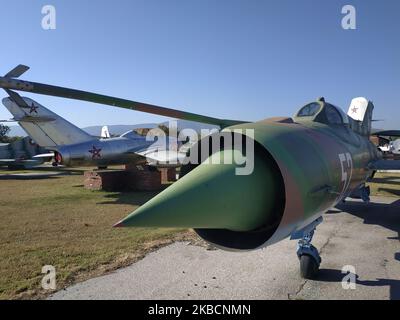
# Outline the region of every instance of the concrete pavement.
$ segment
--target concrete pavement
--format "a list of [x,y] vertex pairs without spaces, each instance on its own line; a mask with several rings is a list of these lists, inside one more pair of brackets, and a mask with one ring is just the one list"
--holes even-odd
[[[372,197],[370,205],[354,201],[349,201],[338,209],[331,209],[324,217],[324,222],[318,227],[313,243],[320,251],[323,261],[318,279],[312,281],[301,279],[299,275],[299,264],[296,254],[296,242],[287,240],[265,249],[249,252],[227,252],[220,250],[208,250],[204,247],[180,243],[170,245],[148,255],[142,260],[128,267],[98,278],[91,279],[55,293],[49,299],[400,299],[400,200],[395,198]],[[342,280],[345,275],[341,271],[345,265],[353,266],[357,275],[356,289],[342,289]]]

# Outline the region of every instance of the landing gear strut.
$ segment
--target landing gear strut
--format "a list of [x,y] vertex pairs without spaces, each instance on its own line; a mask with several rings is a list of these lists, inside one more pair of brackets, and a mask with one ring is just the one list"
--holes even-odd
[[311,244],[312,239],[316,228],[322,221],[322,216],[307,226],[300,230],[299,230],[292,234],[291,240],[299,239],[297,247],[297,255],[299,259],[300,263],[300,273],[302,278],[309,279],[313,279],[317,275],[321,261],[322,261],[317,249]]
[[364,185],[361,189],[361,198],[363,201],[364,202],[368,204],[370,201],[370,187]]

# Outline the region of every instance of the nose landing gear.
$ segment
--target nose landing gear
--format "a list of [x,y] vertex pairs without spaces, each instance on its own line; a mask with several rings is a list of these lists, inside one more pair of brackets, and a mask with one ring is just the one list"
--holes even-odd
[[300,230],[299,230],[292,234],[291,240],[299,239],[297,247],[297,255],[299,259],[300,263],[300,273],[303,279],[314,279],[319,271],[320,264],[322,260],[317,249],[311,244],[312,239],[317,226],[324,220],[320,217],[307,226]]

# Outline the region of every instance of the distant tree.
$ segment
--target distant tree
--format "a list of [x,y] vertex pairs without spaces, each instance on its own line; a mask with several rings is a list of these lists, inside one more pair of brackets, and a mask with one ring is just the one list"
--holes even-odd
[[161,124],[157,126],[159,127],[158,128],[162,130],[167,136],[170,136],[170,134],[174,134],[173,135],[177,134],[179,137],[180,130],[179,130],[176,128],[172,128],[172,132],[170,132],[170,127],[162,124]]
[[169,127],[164,125],[158,125],[158,128],[162,130],[168,137],[169,135]]
[[7,125],[0,124],[0,142],[4,143],[8,142],[9,137],[8,139],[7,135],[10,131],[10,127],[6,126]]
[[[136,133],[142,136],[147,136],[149,133],[151,136],[158,135],[159,131],[153,131],[154,129],[158,129],[165,133],[167,137],[168,136],[170,135],[170,129],[168,126],[160,124],[157,128],[137,128],[133,130]],[[177,133],[179,136],[179,132],[180,132],[178,129]]]
[[149,128],[137,128],[132,130],[134,131],[134,132],[141,136],[146,136],[151,129]]
[[22,140],[25,138],[20,136],[16,136],[10,137],[6,136],[5,138],[4,136],[4,140],[3,143],[11,143]]

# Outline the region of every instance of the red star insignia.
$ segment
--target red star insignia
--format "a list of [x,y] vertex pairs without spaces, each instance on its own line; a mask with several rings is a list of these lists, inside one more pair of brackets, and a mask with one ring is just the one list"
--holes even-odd
[[32,102],[32,105],[31,105],[29,113],[32,114],[33,112],[37,114],[38,114],[37,110],[39,107],[34,105]]
[[94,145],[93,148],[90,150],[87,151],[92,154],[92,159],[101,158],[101,154],[100,153],[102,149],[100,148],[96,148]]
[[352,113],[357,113],[358,108],[357,107],[353,107],[352,109]]

